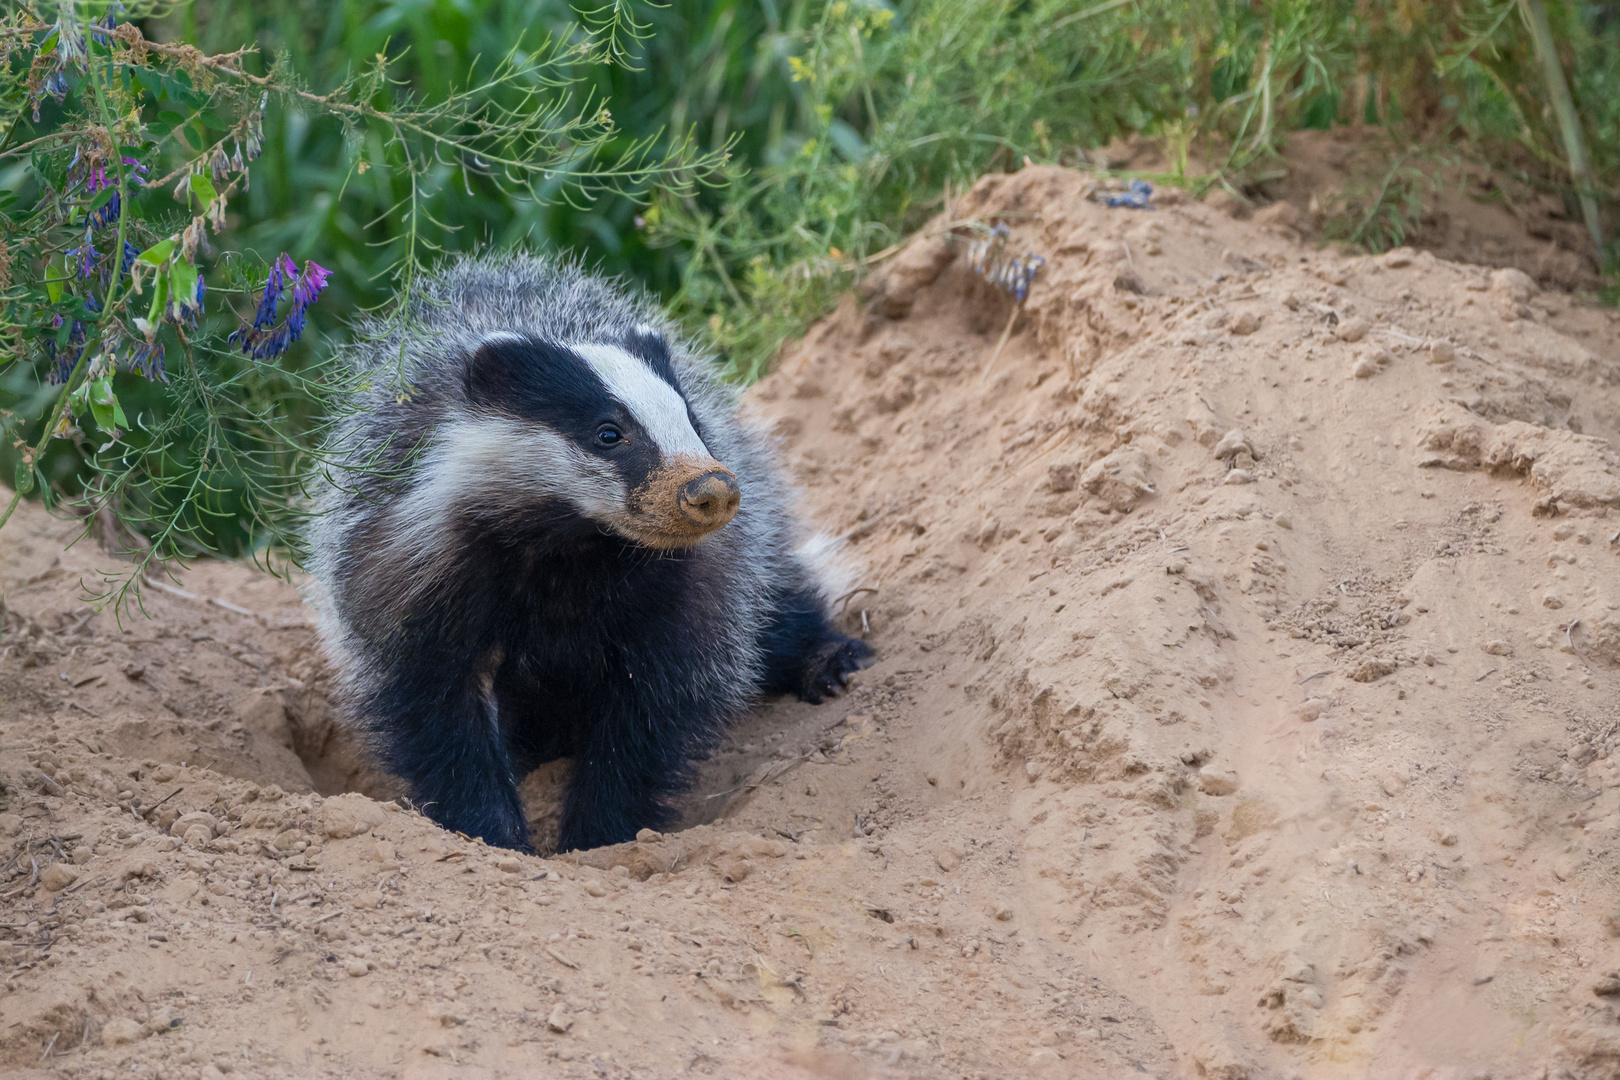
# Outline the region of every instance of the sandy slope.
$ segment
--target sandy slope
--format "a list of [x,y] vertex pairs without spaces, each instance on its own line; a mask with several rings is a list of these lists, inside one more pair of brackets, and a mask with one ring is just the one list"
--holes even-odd
[[[326,715],[322,671],[293,588],[236,565],[201,565],[122,628],[81,602],[78,581],[108,558],[88,544],[56,557],[72,527],[32,511],[0,541],[7,635],[0,647],[0,923],[0,1064],[94,1076],[335,1075],[784,1076],[1528,1076],[1620,1074],[1617,875],[1620,462],[1620,352],[1611,315],[1538,290],[1520,274],[1449,264],[1424,253],[1349,259],[1305,247],[1277,216],[1242,223],[1197,203],[1138,213],[1090,203],[1083,175],[1030,167],[980,182],[951,212],[1014,225],[1013,245],[1049,259],[995,362],[1012,303],[973,275],[960,248],[925,234],[786,357],[748,403],[779,435],[811,520],[846,537],[863,576],[841,617],[882,655],[841,703],[764,706],[707,768],[684,831],[578,857],[514,859],[348,790],[391,793]],[[528,783],[540,830],[559,769]]]

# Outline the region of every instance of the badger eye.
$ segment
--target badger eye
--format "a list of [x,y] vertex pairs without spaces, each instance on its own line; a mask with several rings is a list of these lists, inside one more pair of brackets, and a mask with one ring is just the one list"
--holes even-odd
[[601,426],[596,435],[596,444],[604,448],[617,446],[623,441],[624,437],[621,431],[614,425],[608,424]]

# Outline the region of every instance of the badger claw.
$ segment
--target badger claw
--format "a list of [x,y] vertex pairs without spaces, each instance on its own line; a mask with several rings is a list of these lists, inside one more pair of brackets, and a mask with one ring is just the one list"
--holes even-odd
[[871,665],[876,658],[870,646],[857,639],[840,637],[829,641],[811,657],[806,666],[805,675],[799,696],[804,701],[814,705],[842,695],[852,674]]

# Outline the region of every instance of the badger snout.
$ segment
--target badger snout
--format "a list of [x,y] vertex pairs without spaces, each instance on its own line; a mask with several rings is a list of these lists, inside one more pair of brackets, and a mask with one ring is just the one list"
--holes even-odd
[[736,514],[740,504],[740,491],[734,475],[727,470],[715,470],[690,480],[681,490],[678,499],[679,509],[684,518],[692,524],[707,529],[716,529],[728,523]]

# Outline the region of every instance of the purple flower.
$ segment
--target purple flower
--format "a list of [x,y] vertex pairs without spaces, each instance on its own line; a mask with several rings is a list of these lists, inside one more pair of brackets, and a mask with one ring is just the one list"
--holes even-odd
[[102,206],[91,213],[88,219],[92,228],[99,229],[117,222],[120,216],[121,208],[121,198],[117,192],[113,192],[110,198]]
[[91,227],[87,226],[83,245],[78,248],[68,250],[65,254],[69,257],[79,257],[79,277],[88,279],[100,254],[93,248]]
[[141,342],[132,351],[128,364],[128,370],[139,373],[150,381],[159,381],[168,382],[164,365],[165,347],[159,342]]
[[[228,337],[229,342],[254,359],[266,359],[281,355],[295,341],[299,340],[306,326],[308,308],[317,302],[332,272],[312,261],[307,261],[301,273],[289,254],[281,253],[271,266],[262,298],[252,326],[242,325]],[[292,303],[285,322],[276,325],[279,302],[290,285],[292,292]]]
[[293,341],[300,338],[305,325],[307,308],[314,304],[325,287],[330,272],[312,261],[306,261],[304,270],[294,283],[293,292],[293,305],[288,317],[288,324],[291,329]]
[[277,316],[277,305],[285,287],[285,279],[282,267],[283,259],[290,264],[291,260],[284,254],[271,264],[260,304],[253,323],[254,329],[263,330],[275,323]]
[[[83,324],[76,320],[71,325],[67,349],[58,351],[54,334],[46,340],[46,353],[55,364],[48,376],[50,383],[58,385],[65,384],[71,376],[85,345],[85,334]],[[52,325],[52,329],[59,329],[63,321],[61,316],[55,316]]]

